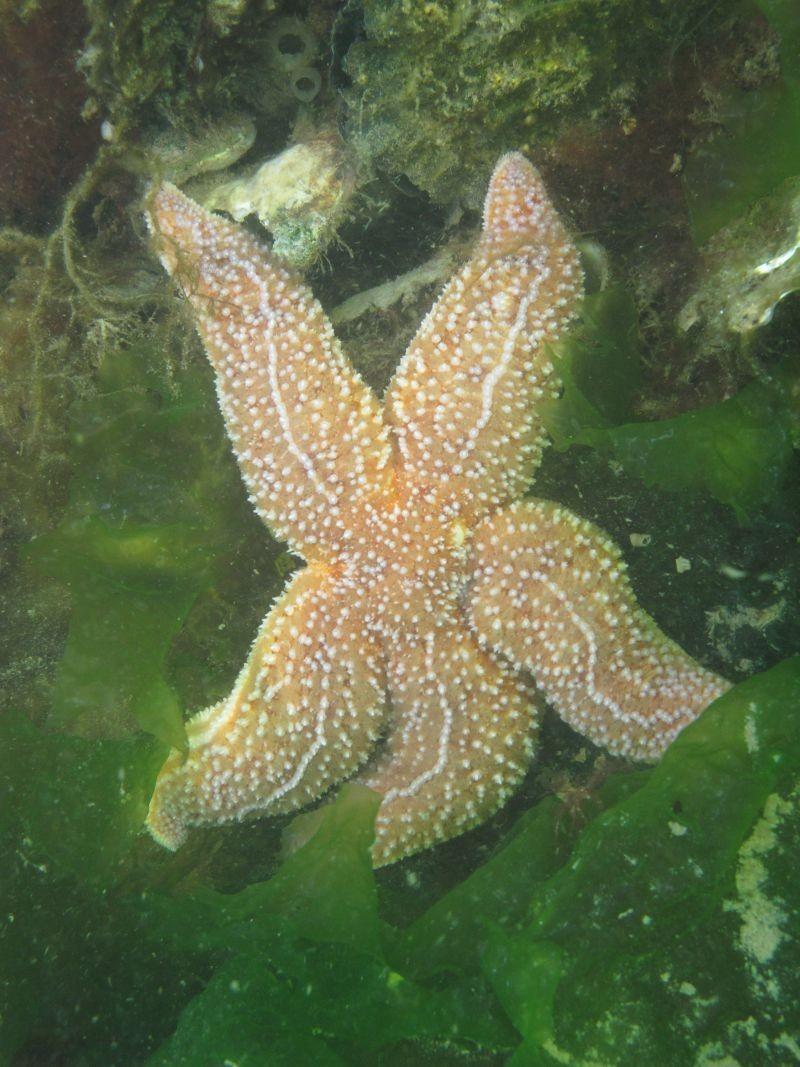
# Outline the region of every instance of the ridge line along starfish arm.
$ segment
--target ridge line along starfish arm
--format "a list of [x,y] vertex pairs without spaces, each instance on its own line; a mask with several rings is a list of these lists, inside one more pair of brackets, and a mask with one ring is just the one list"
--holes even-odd
[[159,842],[173,851],[184,842],[189,826],[236,821],[253,812],[283,813],[305,805],[354,772],[366,759],[384,724],[387,710],[381,651],[376,641],[364,635],[364,614],[353,604],[349,588],[324,566],[311,565],[296,573],[267,615],[229,697],[194,716],[187,724],[188,753],[173,750],[159,773],[147,819],[148,829]]
[[386,418],[398,438],[401,472],[458,500],[461,516],[470,523],[525,491],[540,460],[545,437],[536,407],[539,400],[556,396],[559,386],[547,349],[575,314],[582,291],[582,276],[577,252],[546,193],[538,172],[517,152],[500,158],[487,191],[482,235],[470,260],[450,281],[412,341],[386,394]]
[[700,666],[661,630],[635,602],[619,548],[594,525],[553,502],[528,500],[515,503],[485,520],[476,530],[468,566],[469,583],[465,595],[468,617],[483,646],[503,656],[521,670],[530,671],[538,687],[565,721],[593,742],[630,759],[653,761],[659,758],[676,734],[730,686],[725,680]]
[[217,400],[252,503],[260,517],[303,558],[331,559],[341,550],[351,512],[386,491],[391,482],[391,446],[378,400],[345,358],[324,311],[303,282],[270,255],[241,227],[208,212],[167,182],[151,192],[146,216],[162,261],[193,308],[197,328],[216,375]]

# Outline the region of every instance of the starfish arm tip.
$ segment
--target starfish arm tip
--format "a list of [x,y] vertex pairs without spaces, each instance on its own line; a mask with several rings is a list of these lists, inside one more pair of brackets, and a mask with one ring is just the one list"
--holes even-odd
[[187,827],[185,822],[173,808],[169,801],[169,794],[165,795],[165,791],[161,783],[163,775],[159,775],[145,822],[145,828],[159,845],[171,852],[175,852],[185,843],[187,836]]
[[637,604],[627,578],[619,549],[596,527],[562,507],[545,501],[526,501],[502,510],[483,522],[475,537],[466,602],[471,627],[482,635],[492,649],[531,674],[552,706],[573,728],[618,756],[655,763],[677,734],[727,688],[727,682],[701,666],[665,635]]
[[187,224],[190,220],[196,223],[199,218],[207,213],[169,181],[151,182],[145,194],[143,214],[148,231],[163,267],[170,276],[174,275],[178,265],[180,250],[190,247],[190,228]]
[[551,224],[555,221],[555,213],[538,171],[528,159],[519,152],[515,151],[506,154],[499,159],[492,173],[485,200],[483,218],[484,238],[502,239],[540,228],[542,223]]

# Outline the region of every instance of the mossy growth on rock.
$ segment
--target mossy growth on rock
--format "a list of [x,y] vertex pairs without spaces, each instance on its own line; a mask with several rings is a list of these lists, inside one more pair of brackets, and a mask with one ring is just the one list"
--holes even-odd
[[628,117],[638,89],[661,67],[668,52],[723,16],[697,0],[676,5],[655,0],[576,0],[559,3],[524,0],[489,5],[481,0],[406,0],[402,3],[365,0],[362,6],[351,3],[350,9],[362,10],[363,38],[351,45],[344,58],[344,68],[352,83],[346,94],[349,105],[348,133],[363,154],[391,172],[403,173],[437,200],[450,201],[456,193],[478,194],[470,182],[478,181],[500,151],[541,145],[571,119]]

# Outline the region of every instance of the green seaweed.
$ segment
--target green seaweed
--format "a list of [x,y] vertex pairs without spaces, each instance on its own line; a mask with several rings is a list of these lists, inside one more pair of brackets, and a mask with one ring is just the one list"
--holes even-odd
[[156,772],[165,755],[166,747],[143,735],[122,740],[98,743],[82,738],[42,732],[25,719],[11,715],[4,721],[0,751],[0,832],[17,826],[26,849],[46,855],[47,873],[56,877],[73,876],[91,884],[108,884],[141,829]]
[[[65,651],[56,676],[50,718],[53,725],[90,733],[123,731],[129,727],[128,714],[140,725],[173,746],[185,746],[180,707],[163,674],[166,655],[196,596],[208,582],[208,554],[193,532],[183,527],[153,527],[115,528],[98,519],[64,525],[54,534],[43,537],[31,553],[40,568],[68,585],[72,591],[73,612]],[[180,572],[181,556],[186,562],[184,573]],[[191,559],[191,549],[197,549],[197,559]]]
[[192,988],[194,980],[183,953],[170,955],[143,941],[140,916],[120,911],[114,887],[123,878],[165,748],[147,737],[103,742],[46,733],[18,716],[6,715],[0,723],[0,849],[4,858],[0,872],[0,1063],[14,1062],[14,1054],[23,1049],[33,1062],[49,1062],[51,1053],[66,1062],[108,1063],[102,1050],[123,1042],[134,1063],[161,1029],[173,988]]
[[65,651],[57,670],[50,713],[51,726],[94,736],[125,736],[136,724],[177,748],[185,744],[179,696],[167,679],[166,661],[175,637],[200,596],[214,593],[231,561],[231,550],[253,530],[253,519],[246,504],[219,418],[209,401],[210,379],[204,364],[183,368],[172,383],[151,368],[161,358],[156,346],[143,344],[128,353],[115,353],[100,370],[97,395],[74,408],[72,426],[74,474],[64,520],[57,529],[33,541],[26,554],[38,570],[68,585],[73,609]]
[[[770,935],[782,953],[755,958],[741,931],[745,904],[736,902],[737,870],[747,853],[753,829],[779,796],[786,819],[797,825],[797,786],[800,763],[800,658],[796,657],[740,685],[718,701],[676,741],[640,791],[594,821],[581,838],[570,862],[534,893],[528,927],[514,937],[498,937],[484,964],[500,997],[526,1041],[512,1063],[558,1062],[555,1053],[584,1062],[688,1062],[704,1044],[755,1056],[757,1047],[765,1051],[763,1062],[780,1062],[781,1036],[796,1023],[798,973],[788,911],[791,889],[784,874],[778,877]],[[737,1034],[736,1023],[752,1017],[757,1033]],[[781,852],[797,849],[787,825]],[[777,852],[773,858],[783,867],[788,857]]]
[[620,291],[611,290],[587,297],[582,326],[559,347],[557,365],[564,387],[562,396],[545,410],[545,423],[557,450],[583,444],[606,452],[627,471],[647,483],[671,491],[705,492],[733,508],[742,523],[778,498],[785,481],[797,435],[795,379],[788,370],[767,380],[751,383],[732,398],[672,418],[648,422],[631,421],[632,404],[640,377],[636,316],[632,300]]
[[[347,786],[333,802],[296,821],[287,836],[296,850],[280,863],[253,854],[254,866],[272,876],[231,890],[224,876],[235,837],[219,830],[170,857],[141,835],[148,798],[167,743],[175,743],[184,695],[179,675],[199,673],[190,642],[177,657],[169,645],[186,640],[199,605],[235,598],[242,556],[263,533],[250,514],[211,396],[210,376],[201,362],[159,373],[160,346],[142,344],[102,365],[97,395],[72,407],[73,475],[63,524],[31,545],[30,562],[71,587],[73,618],[54,690],[53,712],[43,727],[13,715],[0,722],[0,916],[0,1058],[106,1065],[110,1046],[121,1062],[162,1064],[448,1062],[602,1062],[612,1065],[689,1061],[697,1048],[780,1064],[782,1035],[796,1026],[798,957],[786,918],[797,839],[796,781],[800,770],[800,660],[794,659],[733,689],[679,737],[657,769],[613,774],[594,793],[582,825],[566,802],[549,795],[521,815],[474,872],[448,892],[424,893],[431,906],[406,926],[391,904],[393,872],[374,874],[368,855],[378,797],[365,787]],[[640,379],[637,322],[629,297],[614,291],[590,299],[581,341],[563,356],[565,396],[553,405],[562,442],[585,433],[612,435],[632,412]],[[220,675],[191,685],[225,691],[230,679]],[[736,408],[730,436],[740,436],[743,414]],[[436,886],[436,852],[424,858]],[[213,840],[214,864],[201,852]]]
[[[568,859],[580,829],[579,821],[564,814],[564,803],[555,797],[546,797],[517,821],[508,840],[491,859],[432,906],[398,937],[394,950],[414,975],[427,977],[443,971],[474,971],[495,931],[512,926],[525,918],[533,891],[556,872]],[[617,803],[625,796],[641,787],[649,771],[614,775],[591,797],[595,814]]]
[[370,868],[369,849],[378,797],[365,787],[348,786],[317,818],[311,836],[267,880],[228,894],[204,884],[169,887],[153,849],[145,859],[137,836],[161,751],[153,740],[95,741],[49,733],[13,716],[0,723],[0,830],[8,859],[0,879],[0,1055],[59,1053],[69,1062],[105,1063],[111,1040],[120,1061],[159,1064],[290,1063],[362,1064],[392,1054],[445,1063],[451,1054],[497,1055],[514,1063],[601,1062],[622,1067],[643,1062],[688,1062],[702,1048],[767,1064],[784,1062],[785,1040],[797,1025],[798,946],[789,921],[797,845],[800,762],[800,657],[796,657],[732,689],[682,733],[655,770],[609,777],[596,798],[597,812],[582,831],[565,822],[565,806],[549,797],[523,815],[490,859],[404,931],[381,919],[384,879]]
[[722,134],[697,147],[688,159],[684,174],[684,182],[694,238],[700,245],[724,226],[732,223],[757,200],[773,192],[783,181],[800,173],[800,9],[794,0],[757,0],[757,5],[780,38],[780,78],[752,90],[741,90],[727,94],[721,109]]

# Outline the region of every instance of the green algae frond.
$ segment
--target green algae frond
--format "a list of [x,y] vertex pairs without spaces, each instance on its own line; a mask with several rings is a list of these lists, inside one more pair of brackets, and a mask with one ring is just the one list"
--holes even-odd
[[704,492],[733,508],[741,522],[778,501],[789,474],[798,435],[797,404],[798,377],[789,366],[766,380],[750,383],[732,398],[667,419],[636,422],[633,404],[641,374],[635,307],[629,296],[615,289],[587,298],[582,327],[561,345],[559,367],[564,385],[563,395],[551,404],[546,422],[557,449],[586,444],[607,454],[629,473],[641,478],[645,484],[676,492]]
[[[96,742],[44,733],[12,716],[3,720],[0,753],[0,830],[11,857],[4,876],[0,1049],[5,1057],[42,1048],[56,1031],[62,1048],[81,1049],[81,1063],[104,1063],[110,1039],[122,1058],[159,1064],[310,1058],[319,1063],[357,1063],[406,1053],[446,1063],[474,1054],[515,1062],[687,1062],[702,1044],[743,1060],[780,1064],[784,1037],[797,1023],[799,947],[783,924],[765,952],[766,927],[793,893],[792,843],[797,834],[797,779],[800,774],[800,662],[795,657],[731,690],[679,737],[656,770],[608,777],[597,796],[594,816],[583,829],[564,817],[563,805],[551,797],[532,809],[467,881],[443,896],[405,930],[382,919],[392,881],[374,876],[368,854],[378,797],[365,788],[348,787],[322,814],[310,839],[269,878],[232,893],[188,885],[172,890],[136,840],[160,751],[144,739]],[[21,930],[14,918],[31,896],[39,901],[35,922]],[[36,960],[46,949],[47,970]]]

